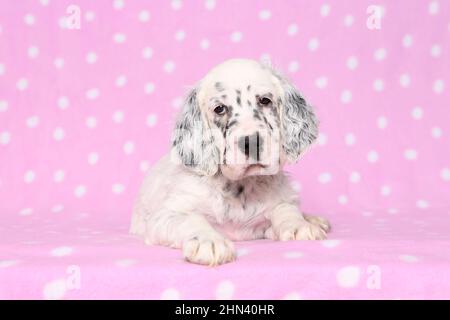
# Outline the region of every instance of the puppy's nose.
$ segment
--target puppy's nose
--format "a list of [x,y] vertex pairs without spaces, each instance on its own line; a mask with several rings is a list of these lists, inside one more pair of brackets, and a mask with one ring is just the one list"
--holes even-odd
[[246,158],[250,157],[257,161],[261,160],[260,159],[260,156],[262,152],[263,143],[263,139],[260,135],[258,131],[253,134],[248,136],[243,136],[239,138],[238,142],[238,146],[241,151],[241,152],[245,154]]

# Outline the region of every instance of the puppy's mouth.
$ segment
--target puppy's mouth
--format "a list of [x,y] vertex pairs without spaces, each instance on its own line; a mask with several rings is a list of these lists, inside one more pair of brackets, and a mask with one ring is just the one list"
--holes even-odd
[[268,165],[258,164],[249,164],[245,169],[244,174],[250,174],[259,170],[262,170],[266,168],[267,166]]

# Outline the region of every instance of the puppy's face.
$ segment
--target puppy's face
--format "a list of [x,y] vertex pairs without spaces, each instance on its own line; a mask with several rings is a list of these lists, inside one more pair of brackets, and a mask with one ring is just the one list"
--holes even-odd
[[267,175],[276,174],[286,161],[296,161],[301,151],[314,140],[317,134],[317,128],[314,114],[299,93],[273,70],[253,60],[236,59],[227,61],[211,70],[191,93],[186,101],[184,112],[178,122],[173,143],[173,151],[183,164],[202,174],[212,175],[219,170],[229,179],[236,180],[253,175]]

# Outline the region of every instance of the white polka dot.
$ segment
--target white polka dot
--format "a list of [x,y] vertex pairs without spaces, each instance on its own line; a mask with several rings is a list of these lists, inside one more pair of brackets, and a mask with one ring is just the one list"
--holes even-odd
[[181,9],[182,5],[182,1],[180,0],[172,0],[171,3],[171,5],[172,9],[177,10]]
[[3,100],[0,100],[0,112],[4,112],[8,110],[9,106],[7,101]]
[[288,26],[287,32],[289,36],[293,36],[297,34],[298,32],[298,25],[294,23]]
[[125,154],[129,155],[133,153],[135,149],[135,146],[133,142],[131,141],[127,141],[123,146],[123,150],[125,153]]
[[327,142],[327,135],[321,132],[321,134],[320,132],[317,139],[317,143],[322,146],[326,144]]
[[206,50],[210,47],[210,43],[208,39],[202,39],[200,42],[200,47],[202,50]]
[[0,75],[3,75],[5,73],[5,69],[6,69],[4,64],[2,63],[0,63]]
[[167,288],[169,289],[165,289],[161,294],[160,299],[163,300],[178,300],[180,299],[180,295],[179,291],[173,288]]
[[432,57],[436,58],[440,56],[441,56],[442,50],[440,45],[436,44],[432,46],[430,50],[430,53]]
[[154,92],[155,88],[155,84],[150,82],[145,84],[144,90],[146,94],[150,94]]
[[331,8],[329,4],[323,4],[322,6],[321,4],[320,10],[320,14],[322,17],[326,17],[330,15],[329,14],[331,10]]
[[379,157],[378,153],[376,151],[372,150],[368,153],[367,158],[370,163],[374,163],[378,161]]
[[216,289],[216,293],[215,295],[217,300],[225,300],[232,299],[234,294],[235,289],[234,284],[230,281],[226,280],[219,283]]
[[63,205],[59,204],[55,205],[51,208],[52,213],[59,213],[63,211],[64,207]]
[[58,247],[51,250],[50,254],[55,257],[62,257],[71,255],[73,251],[73,249],[72,247],[64,246],[60,246],[62,247]]
[[183,30],[178,30],[175,34],[174,38],[175,38],[176,41],[182,41],[184,40],[186,36],[186,32]]
[[289,259],[296,259],[301,258],[303,257],[303,253],[298,251],[289,251],[291,252],[287,252],[283,254],[284,258]]
[[49,0],[41,0],[39,1],[42,6],[47,6],[49,4]]
[[448,168],[443,168],[440,173],[440,176],[442,180],[446,181],[450,181],[450,169]]
[[214,9],[216,5],[216,1],[214,0],[206,0],[205,3],[205,8],[208,10],[212,10]]
[[230,38],[232,42],[237,43],[241,41],[243,37],[243,34],[241,33],[242,32],[236,31],[231,34]]
[[386,117],[382,116],[380,116],[379,118],[378,116],[377,123],[377,127],[380,129],[385,129],[387,127],[388,121]]
[[145,161],[141,161],[140,164],[140,166],[139,167],[141,171],[145,173],[146,172],[149,170],[150,166],[149,162],[144,160]]
[[90,22],[94,20],[95,18],[95,13],[92,11],[86,11],[84,17],[86,20],[86,21]]
[[38,126],[39,122],[39,117],[37,116],[32,116],[28,118],[27,118],[26,122],[26,126],[30,128],[34,128]]
[[175,67],[175,63],[172,61],[166,61],[164,64],[163,68],[166,73],[172,73],[174,71]]
[[19,211],[19,215],[24,216],[28,216],[32,214],[33,213],[33,209],[31,208],[24,208]]
[[404,255],[400,255],[399,258],[402,261],[408,263],[415,263],[419,261],[418,257],[412,255],[402,254]]
[[149,114],[147,117],[146,122],[147,126],[152,127],[156,124],[157,120],[157,118],[156,114]]
[[142,10],[141,12],[140,10],[138,17],[139,21],[145,23],[143,22],[148,22],[150,19],[150,13],[146,10]]
[[398,212],[399,211],[395,208],[390,208],[387,210],[389,214],[397,214]]
[[64,65],[65,62],[63,58],[56,58],[53,63],[54,63],[54,65],[57,69],[61,69]]
[[407,74],[402,74],[400,77],[399,82],[400,80],[400,85],[405,88],[410,86],[411,79],[409,75]]
[[43,295],[44,299],[49,300],[59,300],[64,298],[66,291],[66,282],[63,278],[59,280],[55,280],[46,284],[43,289]]
[[341,94],[341,95],[340,99],[342,103],[347,104],[352,100],[352,92],[349,90],[344,90]]
[[311,51],[315,51],[319,48],[319,44],[320,44],[318,39],[317,38],[313,38],[308,41],[308,49]]
[[373,216],[373,212],[367,211],[365,211],[361,213],[364,217],[369,217]]
[[433,84],[433,91],[437,94],[439,94],[443,92],[444,88],[444,84],[443,80],[439,79],[437,80],[435,80]]
[[422,118],[423,116],[423,109],[421,107],[417,106],[418,107],[414,107],[411,112],[411,116],[415,119],[418,120]]
[[286,300],[301,300],[303,299],[301,295],[296,292],[291,292],[287,294],[281,299]]
[[297,72],[299,68],[299,64],[298,61],[292,61],[289,63],[288,70],[289,72],[293,73]]
[[87,119],[86,117],[86,126],[91,129],[96,127],[97,125],[97,119],[95,117],[91,116],[90,115]]
[[259,19],[265,21],[265,20],[269,20],[270,19],[272,14],[271,15],[271,11],[266,9],[267,10],[261,10],[259,13]]
[[320,174],[319,175],[318,179],[321,184],[325,184],[330,182],[332,178],[331,174],[327,172],[324,172]]
[[58,183],[62,182],[64,180],[65,176],[65,172],[62,170],[58,170],[54,172],[53,176],[53,180]]
[[344,24],[346,27],[350,27],[352,26],[354,22],[354,18],[353,15],[349,14],[347,14],[344,18]]
[[126,35],[122,33],[115,33],[113,37],[114,42],[120,44],[124,43],[126,40]]
[[100,94],[100,93],[99,89],[95,88],[92,88],[86,91],[86,98],[90,100],[94,100],[97,99]]
[[387,185],[383,185],[385,186],[382,186],[380,190],[380,194],[383,196],[389,196],[391,193],[391,187]]
[[404,152],[404,157],[408,160],[413,160],[417,159],[417,157],[418,155],[416,150],[412,149],[406,149]]
[[437,1],[433,1],[431,2],[430,2],[428,7],[428,11],[430,15],[436,15],[439,11],[439,2]]
[[65,135],[65,132],[63,128],[59,127],[58,127],[54,129],[53,133],[53,137],[56,141],[60,141],[64,139]]
[[86,62],[89,64],[93,64],[97,62],[98,58],[97,54],[96,53],[91,51],[92,52],[88,52],[88,54],[86,56]]
[[38,56],[39,52],[39,49],[35,46],[30,46],[28,49],[27,54],[28,52],[28,57],[32,59],[34,59]]
[[355,144],[356,140],[356,136],[352,133],[347,133],[345,136],[345,144],[349,146],[351,146]]
[[387,52],[385,48],[380,48],[375,51],[374,56],[375,60],[380,61],[384,60],[386,58],[387,54]]
[[359,172],[353,171],[352,173],[351,171],[349,178],[350,182],[354,183],[358,183],[361,179],[361,176]]
[[124,119],[124,112],[119,110],[114,112],[112,117],[113,121],[114,122],[118,124],[122,123]]
[[87,190],[85,186],[83,185],[78,185],[75,189],[74,193],[77,198],[81,198],[85,195]]
[[353,70],[355,70],[357,68],[359,63],[357,57],[355,56],[350,56],[347,60],[346,64],[348,69]]
[[121,75],[117,77],[115,81],[115,85],[120,88],[125,86],[127,82],[127,79],[125,75]]
[[402,41],[402,45],[406,48],[407,48],[411,47],[413,43],[413,39],[412,35],[408,34],[407,34],[403,37]]
[[11,140],[11,134],[9,132],[5,131],[5,132],[0,133],[0,143],[1,145],[5,145],[9,144],[9,143]]
[[324,240],[320,241],[321,245],[327,248],[333,248],[338,246],[339,244],[340,246],[341,241],[339,240]]
[[375,91],[380,92],[384,90],[384,83],[382,79],[376,79],[373,84],[373,87]]
[[416,201],[416,206],[421,209],[425,209],[429,207],[429,203],[426,200],[420,199]]
[[88,154],[88,162],[90,165],[94,165],[98,162],[99,158],[99,157],[98,153],[94,152],[92,152]]
[[360,270],[358,267],[354,266],[346,266],[348,267],[341,268],[337,273],[336,278],[339,286],[345,288],[350,288],[355,287],[358,285],[360,277]]
[[124,0],[114,0],[113,4],[113,8],[116,10],[120,10],[123,9],[124,5]]
[[153,49],[150,47],[145,47],[142,51],[142,57],[147,60],[152,58],[153,54]]
[[127,268],[133,266],[137,263],[137,261],[133,259],[119,259],[121,260],[116,260],[114,264],[119,267],[122,268]]
[[122,194],[124,192],[125,188],[122,184],[118,183],[114,183],[116,184],[113,184],[112,188],[112,192],[117,195]]
[[69,106],[69,100],[66,96],[62,96],[58,98],[57,104],[60,109],[64,110],[68,108]]
[[324,76],[320,76],[322,77],[317,78],[315,82],[315,84],[319,89],[323,89],[327,87],[328,82],[328,78]]
[[28,80],[25,78],[21,78],[17,81],[16,86],[19,91],[23,91],[27,89],[28,87]]
[[31,26],[35,24],[35,19],[34,15],[30,14],[26,14],[24,17],[24,21],[26,25]]
[[28,184],[33,182],[35,179],[36,175],[34,171],[30,170],[29,170],[25,172],[24,177],[24,182]]
[[16,265],[21,261],[17,260],[0,260],[0,268],[6,268],[11,267]]
[[345,195],[339,195],[338,198],[338,203],[342,205],[347,204],[348,202],[348,197]]
[[437,138],[436,139],[441,137],[442,135],[442,130],[438,127],[433,127],[431,131],[431,134],[433,138]]

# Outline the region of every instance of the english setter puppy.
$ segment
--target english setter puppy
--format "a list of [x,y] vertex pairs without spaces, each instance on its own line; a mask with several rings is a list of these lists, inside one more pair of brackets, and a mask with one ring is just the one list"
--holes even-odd
[[131,225],[131,233],[142,236],[147,244],[158,244],[182,249],[185,260],[198,264],[217,265],[233,261],[236,256],[232,240],[249,240],[265,238],[282,241],[324,239],[329,228],[328,222],[323,218],[302,214],[298,206],[297,194],[282,170],[284,164],[296,162],[305,149],[316,139],[318,132],[317,121],[313,110],[294,86],[270,67],[253,60],[231,59],[213,68],[188,94],[173,134],[171,152],[160,160],[146,176],[135,204]]

